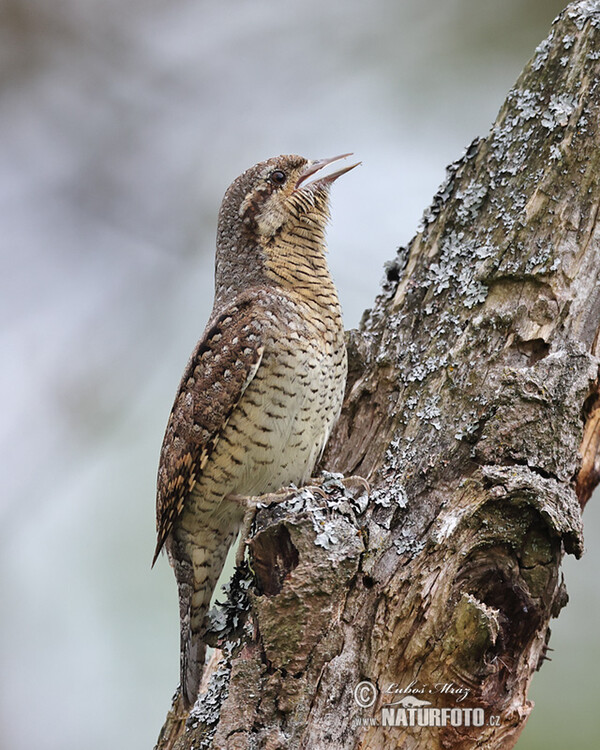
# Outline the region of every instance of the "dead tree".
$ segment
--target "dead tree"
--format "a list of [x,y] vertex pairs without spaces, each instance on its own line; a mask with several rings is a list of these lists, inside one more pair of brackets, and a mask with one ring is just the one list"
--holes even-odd
[[[250,548],[251,574],[234,577],[226,604],[213,620],[212,633],[221,650],[212,666],[206,694],[192,712],[177,748],[279,749],[506,748],[514,746],[532,708],[526,694],[533,674],[545,660],[551,617],[556,617],[568,599],[559,571],[563,553],[582,553],[581,510],[599,479],[600,403],[598,382],[600,312],[600,0],[583,0],[569,4],[510,92],[488,137],[474,142],[448,172],[414,239],[387,266],[383,291],[348,338],[350,373],[343,413],[322,465],[326,470],[368,478],[371,488],[368,499],[357,482],[344,485],[330,475],[321,493],[304,490],[258,512]],[[165,726],[160,749],[174,725],[173,713]]]

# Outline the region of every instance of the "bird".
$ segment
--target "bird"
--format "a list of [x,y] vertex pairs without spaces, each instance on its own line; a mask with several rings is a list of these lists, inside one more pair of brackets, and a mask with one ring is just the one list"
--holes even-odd
[[168,421],[159,459],[156,508],[157,542],[152,566],[164,546],[178,585],[180,620],[180,692],[187,710],[197,701],[205,658],[205,619],[215,585],[253,499],[289,486],[302,486],[310,479],[341,410],[347,374],[347,360],[343,322],[338,295],[327,264],[325,239],[331,184],[359,164],[345,166],[331,174],[316,174],[328,165],[352,154],[314,161],[297,155],[281,155],[256,164],[234,180],[224,195],[218,218],[215,264],[215,295],[211,317],[185,368]]

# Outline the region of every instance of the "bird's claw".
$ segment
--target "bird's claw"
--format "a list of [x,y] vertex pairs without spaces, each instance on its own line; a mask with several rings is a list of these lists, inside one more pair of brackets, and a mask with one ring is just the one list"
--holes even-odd
[[334,475],[329,478],[326,474],[325,478],[310,478],[311,485],[305,488],[312,491],[316,491],[325,498],[329,494],[324,485],[331,481],[331,488],[334,489],[337,483],[343,485],[344,489],[348,491],[352,494],[352,491],[360,487],[365,494],[370,495],[370,486],[367,480],[358,475],[353,475],[346,477],[339,475]]
[[341,481],[344,486],[346,490],[350,490],[355,489],[360,487],[368,497],[370,495],[371,489],[368,481],[364,478],[358,475],[352,475],[348,477],[344,477]]

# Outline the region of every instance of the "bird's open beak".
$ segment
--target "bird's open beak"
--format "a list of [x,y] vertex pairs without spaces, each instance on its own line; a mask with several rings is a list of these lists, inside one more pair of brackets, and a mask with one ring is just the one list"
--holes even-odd
[[305,185],[305,180],[328,165],[334,162],[352,155],[352,153],[347,153],[330,158],[312,161],[309,161],[301,173],[294,189],[314,190],[323,187],[328,187],[338,178],[360,164],[361,162],[356,163],[319,178]]

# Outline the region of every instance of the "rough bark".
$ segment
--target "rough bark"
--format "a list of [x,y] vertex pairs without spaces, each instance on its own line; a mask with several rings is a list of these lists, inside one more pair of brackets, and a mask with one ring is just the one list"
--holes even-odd
[[[368,500],[357,481],[344,486],[330,476],[324,495],[305,490],[259,511],[250,548],[253,576],[235,576],[226,606],[212,626],[222,648],[205,695],[195,709],[176,748],[370,748],[511,748],[515,743],[533,706],[526,696],[532,675],[544,660],[551,619],[568,601],[559,570],[563,553],[582,554],[581,509],[600,477],[600,399],[598,390],[600,315],[600,0],[585,0],[567,6],[509,94],[488,137],[474,142],[449,172],[413,241],[387,266],[383,292],[348,339],[351,367],[343,414],[325,455],[324,468],[368,478],[371,488]],[[459,727],[447,713],[445,726],[382,726],[384,719],[409,722],[419,716],[398,701],[428,701],[426,708],[461,708]]]

